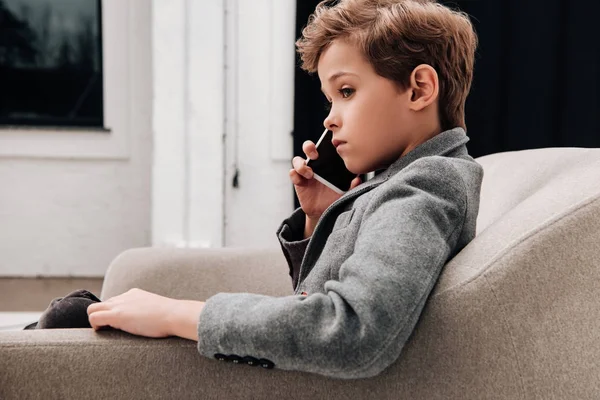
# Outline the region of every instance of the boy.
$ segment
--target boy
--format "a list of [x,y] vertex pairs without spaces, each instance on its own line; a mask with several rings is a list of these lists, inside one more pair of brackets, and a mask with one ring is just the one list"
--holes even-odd
[[[351,190],[341,197],[314,179],[303,158],[295,157],[290,175],[302,206],[283,222],[277,233],[289,265],[295,294],[280,298],[244,293],[220,293],[203,302],[170,303],[175,311],[168,329],[159,332],[140,329],[146,321],[126,309],[126,302],[152,311],[161,308],[149,305],[159,297],[138,290],[87,308],[93,328],[109,325],[147,336],[175,335],[198,340],[199,353],[222,360],[317,373],[337,378],[364,378],[379,374],[396,360],[410,335],[444,264],[474,238],[483,170],[467,153],[463,106],[471,84],[476,37],[467,17],[433,2],[409,0],[343,0],[334,6],[320,3],[297,44],[306,71],[317,72],[331,109],[323,124],[333,132],[333,142],[349,170],[357,174],[378,170],[382,172],[364,184],[356,177]],[[127,323],[107,317],[119,305],[131,321]],[[302,148],[309,158],[319,157],[314,144],[308,142]],[[93,316],[97,310],[105,313],[106,318]]]

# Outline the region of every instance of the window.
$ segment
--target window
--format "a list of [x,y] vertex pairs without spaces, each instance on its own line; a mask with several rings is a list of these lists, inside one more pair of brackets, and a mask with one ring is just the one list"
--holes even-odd
[[0,125],[55,126],[103,127],[103,89],[101,0],[0,0]]

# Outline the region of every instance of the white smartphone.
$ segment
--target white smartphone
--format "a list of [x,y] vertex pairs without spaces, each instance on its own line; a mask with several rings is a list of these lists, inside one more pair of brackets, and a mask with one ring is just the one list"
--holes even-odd
[[351,182],[357,175],[346,169],[343,159],[340,157],[332,143],[332,137],[333,133],[330,130],[326,129],[321,136],[316,145],[319,155],[316,160],[307,159],[306,164],[312,168],[315,179],[325,185],[339,194],[343,194],[350,189]]

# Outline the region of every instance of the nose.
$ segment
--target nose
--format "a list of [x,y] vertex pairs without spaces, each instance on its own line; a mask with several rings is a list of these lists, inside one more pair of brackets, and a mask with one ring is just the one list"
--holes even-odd
[[340,122],[339,117],[337,117],[335,113],[334,115],[334,111],[333,106],[325,119],[324,120],[324,126],[325,128],[333,131],[335,128],[339,128],[340,126]]

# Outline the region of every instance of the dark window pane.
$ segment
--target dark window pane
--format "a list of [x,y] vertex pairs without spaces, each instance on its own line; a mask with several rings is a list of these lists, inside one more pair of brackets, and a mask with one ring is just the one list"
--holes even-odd
[[100,0],[0,0],[0,124],[6,125],[65,126],[103,126],[103,91]]

